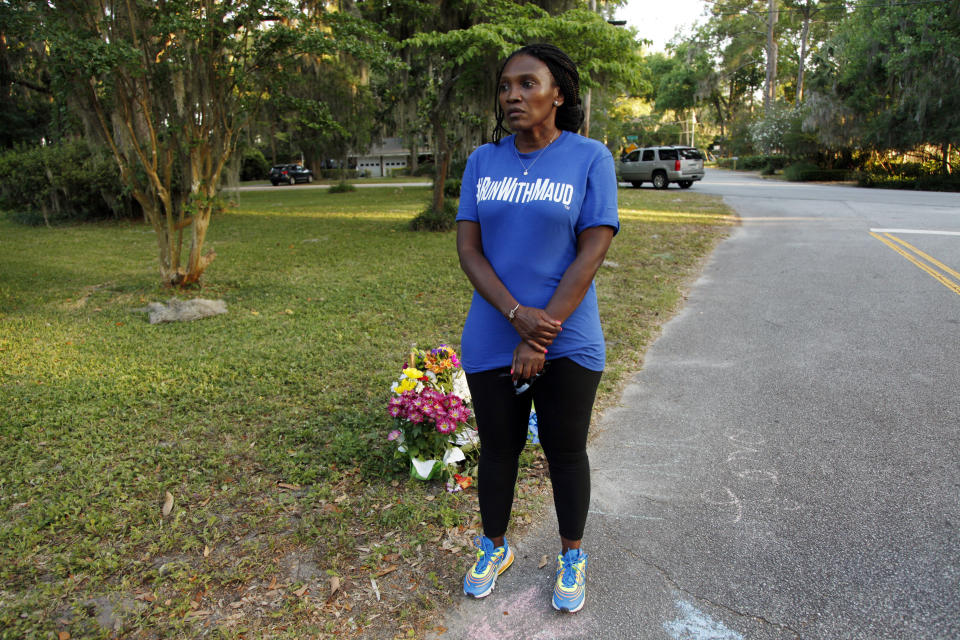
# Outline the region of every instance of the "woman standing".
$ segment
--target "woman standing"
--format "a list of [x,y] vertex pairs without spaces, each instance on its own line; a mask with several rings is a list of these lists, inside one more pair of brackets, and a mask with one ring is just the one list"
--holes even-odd
[[477,560],[464,579],[464,593],[479,598],[492,592],[497,578],[515,559],[505,536],[511,510],[520,454],[526,442],[531,402],[536,404],[540,440],[548,461],[561,542],[553,600],[554,608],[572,613],[583,608],[587,555],[580,547],[590,500],[590,481],[586,442],[595,394],[605,362],[605,349],[593,279],[619,226],[613,156],[601,143],[577,135],[582,119],[578,72],[572,60],[555,46],[542,44],[523,47],[510,55],[498,75],[497,127],[492,144],[483,145],[470,156],[464,174],[458,215],[457,246],[461,265],[475,289],[462,337],[462,358],[473,400],[481,443],[477,486],[484,533],[477,541]]

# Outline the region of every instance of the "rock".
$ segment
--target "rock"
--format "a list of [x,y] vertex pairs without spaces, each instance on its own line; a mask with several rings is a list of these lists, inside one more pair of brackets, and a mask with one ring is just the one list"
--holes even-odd
[[162,303],[154,302],[149,303],[147,307],[134,309],[133,312],[149,313],[149,324],[155,324],[165,322],[183,322],[227,313],[226,303],[222,300],[210,300],[199,298],[187,300],[180,300],[172,297],[166,305]]

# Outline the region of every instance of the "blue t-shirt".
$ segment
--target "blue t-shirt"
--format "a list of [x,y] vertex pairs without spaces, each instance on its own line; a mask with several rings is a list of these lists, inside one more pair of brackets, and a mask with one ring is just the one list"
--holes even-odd
[[[577,253],[577,235],[589,227],[607,225],[619,230],[615,169],[611,153],[599,142],[564,130],[552,144],[534,153],[516,155],[513,135],[503,139],[499,145],[485,144],[470,155],[464,172],[457,219],[480,223],[483,253],[504,285],[522,305],[544,309]],[[463,332],[461,344],[463,367],[468,374],[509,366],[521,338],[502,313],[475,291]],[[567,357],[588,369],[601,372],[605,364],[605,344],[600,322],[595,286],[593,282],[583,300],[562,325],[562,330],[548,349],[547,359]],[[524,176],[524,164],[530,174]]]

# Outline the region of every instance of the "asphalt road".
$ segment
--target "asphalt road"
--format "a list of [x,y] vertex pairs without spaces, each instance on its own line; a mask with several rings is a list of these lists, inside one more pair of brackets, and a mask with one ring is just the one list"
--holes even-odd
[[[594,493],[584,544],[590,555],[586,607],[576,615],[559,614],[550,607],[553,559],[558,549],[554,516],[514,543],[518,558],[484,601],[463,600],[446,616],[444,639],[548,640],[573,638],[721,640],[801,638],[836,639],[960,639],[960,304],[960,195],[888,191],[767,181],[751,175],[714,170],[693,190],[722,195],[744,220],[715,251],[682,311],[666,326],[617,406],[596,423],[590,449]],[[552,559],[547,568],[536,568],[544,553]]]

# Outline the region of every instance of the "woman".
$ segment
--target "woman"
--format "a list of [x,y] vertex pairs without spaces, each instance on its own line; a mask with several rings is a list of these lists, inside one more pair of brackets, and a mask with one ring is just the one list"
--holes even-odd
[[561,541],[552,606],[573,613],[583,607],[587,555],[580,547],[589,504],[590,482],[586,440],[595,394],[606,358],[593,279],[619,226],[613,157],[601,143],[576,135],[582,121],[578,73],[572,59],[552,45],[530,45],[511,54],[498,74],[497,126],[492,144],[483,145],[470,156],[464,173],[458,214],[457,245],[461,266],[476,289],[462,335],[462,359],[474,405],[481,442],[478,476],[479,499],[484,535],[477,539],[477,560],[464,579],[464,593],[479,598],[492,592],[497,576],[512,564],[514,555],[505,537],[512,504],[520,454],[526,441],[531,402],[535,402],[541,444],[548,460]]

